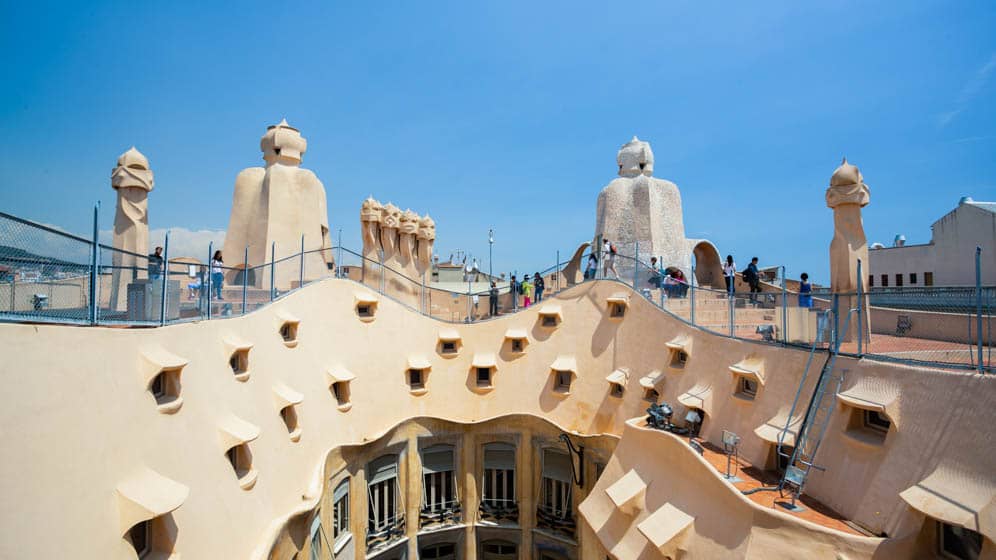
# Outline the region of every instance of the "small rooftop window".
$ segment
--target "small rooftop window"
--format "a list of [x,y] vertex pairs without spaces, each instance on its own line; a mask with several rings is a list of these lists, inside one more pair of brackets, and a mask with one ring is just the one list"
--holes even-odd
[[420,390],[425,388],[424,370],[413,368],[408,369],[408,381],[412,390]]
[[338,409],[343,412],[348,411],[351,407],[350,399],[351,395],[350,382],[355,379],[355,375],[341,366],[336,366],[327,371],[327,379],[331,391],[337,402]]

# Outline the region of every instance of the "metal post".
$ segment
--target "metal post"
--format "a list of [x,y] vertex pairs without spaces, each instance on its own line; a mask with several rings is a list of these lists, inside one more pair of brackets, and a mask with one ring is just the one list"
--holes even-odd
[[471,294],[472,290],[470,276],[468,276],[467,304],[467,321],[468,323],[473,321],[472,302],[472,298]]
[[[697,281],[695,281],[690,290],[691,294],[690,309],[690,321],[694,326],[695,322],[695,302],[696,298],[695,289],[697,286]],[[695,272],[695,268],[693,265],[692,269],[691,280],[696,278]],[[662,292],[663,295],[663,289]]]
[[207,307],[206,314],[208,319],[210,319],[212,314],[211,303],[212,305],[213,279],[213,242],[209,242],[208,261],[207,288],[208,292],[207,297]]
[[787,343],[787,285],[786,268],[783,264],[781,267],[782,281],[782,323],[782,333],[783,343]]
[[858,320],[857,326],[858,326],[856,335],[857,341],[857,353],[860,357],[863,353],[862,351],[864,323],[862,319],[863,311],[863,282],[862,263],[861,259],[857,259],[857,296],[858,300],[857,305],[857,311],[856,315]]
[[301,239],[300,267],[299,276],[299,288],[304,287],[304,267],[305,263],[304,240],[304,234],[302,234]]
[[557,292],[561,291],[561,278],[562,274],[560,266],[559,250],[557,250],[556,255],[556,264],[555,269],[557,273]]
[[340,226],[338,233],[337,255],[336,264],[336,277],[341,279],[342,268],[341,270],[342,254],[342,229]]
[[494,234],[493,229],[489,229],[489,278],[493,281],[493,254]]
[[271,251],[270,274],[270,297],[271,303],[275,298],[276,292],[275,283],[275,241],[271,243]]
[[734,326],[735,318],[735,313],[734,309],[735,305],[735,298],[731,296],[727,298],[729,305],[729,322],[730,320],[729,329],[729,336],[734,338],[735,334]]
[[[513,288],[511,291],[512,295],[513,307],[513,311],[517,311],[518,307],[518,297],[517,299],[518,288],[510,283]],[[513,270],[512,276],[517,276],[517,270]],[[522,282],[518,280],[517,284]]]
[[246,314],[247,302],[247,296],[248,274],[249,269],[248,264],[248,255],[249,249],[247,245],[244,252],[243,284],[242,289],[242,315]]
[[169,251],[169,241],[170,233],[168,230],[165,234],[164,249],[164,256],[163,254],[164,263],[162,271],[163,276],[162,285],[161,305],[160,310],[160,325],[163,326],[166,324],[166,316],[168,299]]
[[97,324],[97,311],[99,304],[97,300],[98,296],[97,283],[98,285],[98,259],[99,251],[98,232],[99,202],[94,206],[92,237],[92,250],[90,266],[90,288],[89,293],[90,299],[88,312],[90,324]]
[[835,353],[839,346],[839,335],[840,337],[839,328],[839,294],[834,293],[832,297],[832,314],[833,316],[832,331],[830,339],[831,348]]
[[639,242],[638,239],[635,243],[634,271],[633,284],[633,289],[636,290],[638,289],[639,263]]
[[982,299],[981,276],[981,254],[982,250],[981,246],[977,246],[975,254],[976,290],[976,328],[978,345],[977,346],[977,363],[980,375],[984,372],[983,361],[983,344],[982,321]]

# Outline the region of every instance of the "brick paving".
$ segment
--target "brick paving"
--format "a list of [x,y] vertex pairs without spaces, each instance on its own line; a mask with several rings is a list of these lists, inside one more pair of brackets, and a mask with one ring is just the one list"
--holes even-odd
[[[790,515],[816,523],[822,526],[838,530],[850,534],[868,536],[846,524],[843,516],[809,496],[803,494],[798,502],[806,509],[801,512],[792,512],[776,504],[776,502],[791,503],[788,493],[783,500],[777,491],[760,491],[746,496],[751,501],[764,507],[777,510]],[[733,484],[740,491],[763,487],[769,487],[778,485],[779,478],[777,474],[769,471],[763,471],[742,458],[736,462],[737,469],[733,472],[744,481]],[[721,448],[699,439],[695,440],[703,446],[703,456],[721,475],[726,473],[727,457]]]

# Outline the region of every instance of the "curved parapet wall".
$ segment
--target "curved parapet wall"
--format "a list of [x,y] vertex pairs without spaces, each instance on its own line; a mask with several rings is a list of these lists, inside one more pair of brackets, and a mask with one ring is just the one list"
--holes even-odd
[[[356,293],[369,291],[346,280],[326,280],[243,317],[151,329],[80,328],[36,325],[0,325],[4,382],[0,422],[5,460],[0,467],[0,488],[9,506],[0,515],[0,557],[134,558],[134,551],[122,535],[118,487],[148,470],[190,490],[180,506],[167,513],[168,549],[188,557],[267,557],[285,520],[315,505],[330,449],[367,442],[409,419],[426,416],[465,424],[514,414],[540,417],[576,435],[623,435],[620,450],[634,429],[624,422],[643,413],[646,384],[654,386],[663,400],[676,405],[692,389],[705,396],[702,438],[718,444],[724,428],[743,435],[742,455],[763,465],[772,445],[754,431],[787,414],[809,356],[806,352],[727,339],[688,327],[632,293],[620,318],[606,302],[620,293],[618,282],[594,282],[576,286],[535,308],[493,321],[452,327],[460,336],[455,355],[441,354],[440,324],[382,296],[367,316],[359,317]],[[807,492],[865,527],[892,535],[915,534],[925,518],[898,496],[933,472],[943,456],[990,481],[996,465],[993,453],[992,378],[841,359],[848,398],[838,403],[820,458],[827,471],[812,476]],[[853,429],[854,401],[879,384],[899,391],[881,408],[903,419],[879,441],[869,441]],[[737,505],[723,506],[754,540],[782,532],[810,539],[795,519],[780,514],[760,518]],[[750,402],[733,396],[737,375],[730,365],[749,372],[763,362],[763,384]],[[856,558],[869,556],[877,540],[851,545],[853,538],[824,530],[819,538]],[[659,476],[698,485],[706,467],[689,460],[679,471],[658,460]],[[475,358],[494,353],[490,391],[476,390]],[[667,341],[682,340],[688,356],[678,364]],[[730,556],[746,557],[746,548],[717,539]],[[624,385],[620,396],[606,377],[621,369],[629,375],[611,377]],[[423,369],[422,387],[413,387],[409,369]],[[516,351],[508,332],[527,337]],[[720,503],[740,503],[733,493]],[[562,377],[555,366],[572,370]],[[158,363],[164,376],[150,370]]]

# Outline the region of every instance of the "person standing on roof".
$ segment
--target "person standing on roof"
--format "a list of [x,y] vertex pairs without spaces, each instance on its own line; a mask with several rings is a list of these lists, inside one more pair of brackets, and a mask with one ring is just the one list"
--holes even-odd
[[800,275],[801,280],[799,288],[798,301],[799,308],[812,308],[812,287],[808,280],[809,278],[808,274],[804,272]]
[[545,289],[545,282],[538,272],[533,275],[534,280],[535,298],[535,302],[538,303],[542,301],[542,296]]
[[757,299],[756,293],[760,293],[760,273],[757,265],[758,261],[758,257],[753,257],[750,263],[743,274],[744,280],[749,284],[751,302],[756,303]]
[[727,292],[729,297],[733,297],[735,289],[735,277],[737,270],[732,255],[728,255],[723,266],[724,280],[725,280]]
[[604,239],[602,250],[603,254],[603,278],[607,278],[610,271],[612,272],[614,278],[618,281],[619,277],[615,267],[615,258],[617,254],[616,246],[607,239]]
[[498,304],[499,290],[496,285],[495,281],[492,280],[490,284],[489,295],[489,316],[493,317],[498,315]]
[[531,304],[531,300],[533,293],[534,286],[530,280],[530,276],[527,274],[522,281],[523,305],[524,308],[528,308]]
[[595,252],[593,250],[589,255],[587,261],[586,267],[584,273],[584,280],[594,279],[597,273],[598,259]]

